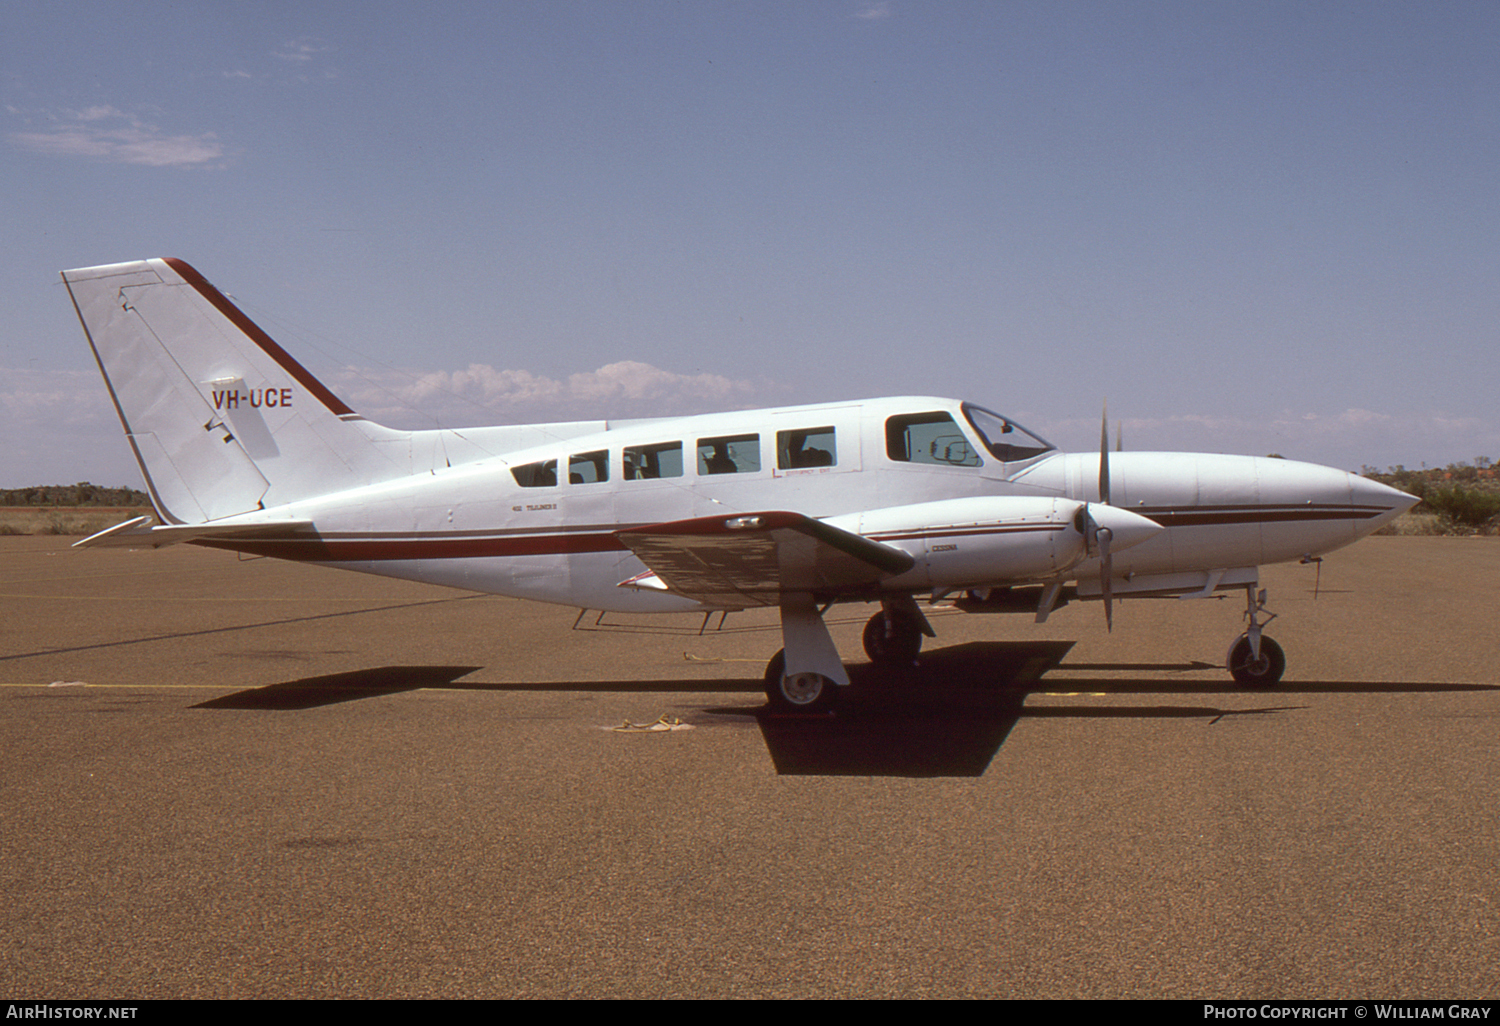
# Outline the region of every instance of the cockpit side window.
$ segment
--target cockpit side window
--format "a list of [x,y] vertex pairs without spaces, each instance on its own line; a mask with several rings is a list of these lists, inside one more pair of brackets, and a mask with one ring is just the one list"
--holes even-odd
[[977,452],[949,413],[941,411],[894,416],[886,420],[887,454],[892,461],[965,467],[979,467],[982,462]]
[[1053,450],[1053,446],[1014,422],[983,408],[966,403],[961,407],[966,417],[992,455],[1002,462],[1013,462],[1030,459]]

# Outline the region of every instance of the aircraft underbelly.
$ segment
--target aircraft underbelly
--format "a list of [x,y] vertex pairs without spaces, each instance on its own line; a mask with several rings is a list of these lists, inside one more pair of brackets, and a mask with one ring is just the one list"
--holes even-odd
[[[621,573],[630,574],[630,569],[618,570],[619,554],[610,559],[598,554],[562,558],[560,567],[558,557],[486,557],[467,559],[366,561],[317,561],[316,565],[506,597],[615,612],[690,612],[702,609],[699,603],[669,593],[616,588]],[[639,573],[640,564],[632,559]]]

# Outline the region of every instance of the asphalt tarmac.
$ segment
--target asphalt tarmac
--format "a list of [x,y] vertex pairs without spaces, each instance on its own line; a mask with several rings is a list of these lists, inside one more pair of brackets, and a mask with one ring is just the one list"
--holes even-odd
[[[235,997],[840,997],[1493,998],[1500,994],[1500,669],[1500,540],[1373,537],[1312,567],[1268,567],[1264,576],[1288,677],[1275,691],[1240,691],[1220,666],[1242,623],[1243,601],[1125,601],[1107,635],[1098,603],[1068,606],[1039,626],[1027,616],[940,615],[921,665],[903,682],[870,679],[857,637],[870,607],[837,607],[834,634],[862,687],[835,718],[767,716],[759,676],[780,641],[773,617],[740,613],[700,635],[701,617],[575,619],[575,611],[178,546],[157,552],[71,551],[63,538],[0,538],[0,988],[12,999]],[[618,730],[667,717],[685,729]]]

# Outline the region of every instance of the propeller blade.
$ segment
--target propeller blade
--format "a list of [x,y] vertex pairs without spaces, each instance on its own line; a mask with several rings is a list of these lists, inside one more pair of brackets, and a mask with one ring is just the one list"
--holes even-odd
[[1100,503],[1110,504],[1110,482],[1108,453],[1107,402],[1106,400],[1101,421],[1101,429],[1099,487]]
[[1107,631],[1112,633],[1112,559],[1110,542],[1113,535],[1109,528],[1099,527],[1096,531],[1101,564],[1101,588],[1106,617]]

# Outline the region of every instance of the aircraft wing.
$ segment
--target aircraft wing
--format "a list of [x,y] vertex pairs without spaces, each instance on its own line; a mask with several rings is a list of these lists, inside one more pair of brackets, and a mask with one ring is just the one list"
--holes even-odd
[[624,582],[623,586],[662,588],[717,608],[779,605],[783,593],[809,593],[817,595],[855,591],[910,570],[916,561],[908,553],[811,518],[792,512],[764,512],[699,518],[625,529],[616,536],[646,564],[651,574]]

